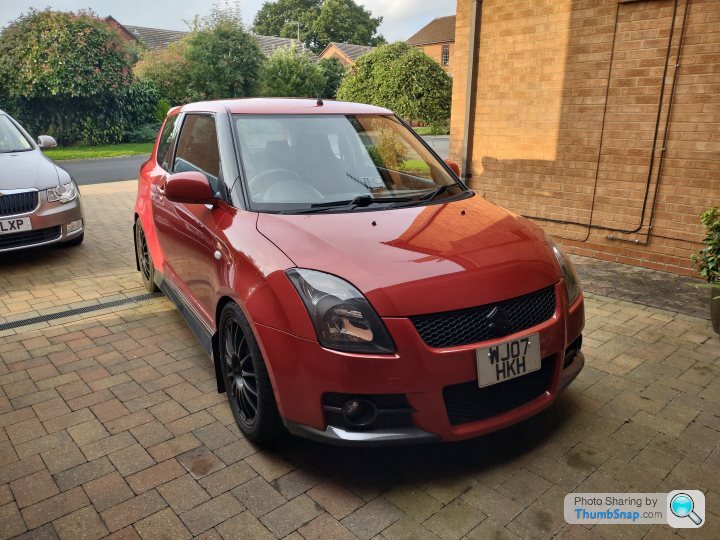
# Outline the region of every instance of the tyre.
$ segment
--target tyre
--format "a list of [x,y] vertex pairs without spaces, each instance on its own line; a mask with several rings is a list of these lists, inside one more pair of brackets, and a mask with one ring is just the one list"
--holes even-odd
[[76,246],[81,245],[84,239],[84,230],[80,235],[73,239],[63,243],[65,244],[63,245],[70,246]]
[[262,442],[276,438],[283,433],[284,427],[278,411],[274,394],[262,354],[250,326],[240,308],[235,303],[229,303],[223,309],[219,324],[218,348],[227,397],[238,426],[248,439],[255,442]]
[[136,253],[142,279],[146,290],[152,293],[158,290],[154,280],[155,272],[154,266],[147,242],[147,241],[141,221],[138,219],[136,223],[135,232],[135,241]]

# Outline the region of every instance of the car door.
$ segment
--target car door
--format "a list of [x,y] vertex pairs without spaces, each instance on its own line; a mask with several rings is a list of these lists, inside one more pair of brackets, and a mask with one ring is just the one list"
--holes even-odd
[[[162,216],[163,223],[158,223],[157,229],[160,242],[163,247],[165,258],[165,272],[196,314],[200,315],[206,324],[211,325],[213,320],[217,270],[215,256],[216,247],[215,232],[225,212],[220,206],[176,203],[166,200],[160,187],[158,200],[162,210],[155,215],[158,222]],[[208,113],[185,113],[182,119],[169,172],[173,174],[191,171],[204,173],[214,193],[219,191],[221,176],[220,158],[215,116]]]

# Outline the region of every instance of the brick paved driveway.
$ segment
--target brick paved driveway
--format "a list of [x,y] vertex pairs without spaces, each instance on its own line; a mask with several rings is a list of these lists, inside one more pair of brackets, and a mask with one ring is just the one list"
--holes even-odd
[[[666,491],[680,487],[704,489],[709,510],[703,530],[678,533],[693,537],[720,538],[720,342],[704,320],[595,295],[587,298],[586,369],[551,410],[521,425],[491,436],[459,444],[373,450],[336,449],[290,437],[270,447],[255,447],[240,437],[224,397],[216,393],[212,366],[173,307],[163,297],[49,323],[0,331],[0,539],[25,534],[35,538],[97,538],[112,534],[116,538],[260,538],[267,537],[312,538],[502,538],[559,536],[565,538],[663,538],[676,532],[664,526],[572,528],[563,523],[562,499],[570,491]],[[0,323],[142,293],[139,277],[134,270],[130,226],[134,182],[83,187],[89,225],[85,244],[79,248],[4,256],[0,263]]]

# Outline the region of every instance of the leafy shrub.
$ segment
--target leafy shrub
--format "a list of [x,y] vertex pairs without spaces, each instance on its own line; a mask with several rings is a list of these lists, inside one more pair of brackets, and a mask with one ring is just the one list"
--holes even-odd
[[696,254],[692,254],[692,261],[702,277],[711,283],[720,284],[720,207],[714,207],[707,210],[700,215],[700,222],[706,229],[707,234],[704,240],[705,247]]
[[333,99],[336,97],[337,91],[347,71],[343,63],[338,58],[322,58],[317,63],[326,79],[326,81],[322,96],[327,99]]
[[403,42],[398,42],[389,45],[381,46],[359,58],[346,75],[337,92],[338,99],[371,104],[388,108],[407,119],[422,121],[431,125],[442,125],[449,119],[451,102],[452,80],[445,72],[438,63],[419,50]]
[[320,97],[325,89],[327,80],[321,68],[308,53],[292,46],[275,50],[266,60],[262,69],[262,95],[270,97]]

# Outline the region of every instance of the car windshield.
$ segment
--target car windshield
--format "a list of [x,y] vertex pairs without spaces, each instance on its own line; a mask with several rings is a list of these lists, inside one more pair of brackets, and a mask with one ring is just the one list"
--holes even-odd
[[0,153],[6,153],[31,150],[32,146],[22,133],[17,128],[7,115],[4,114],[0,114]]
[[376,204],[411,204],[457,196],[466,190],[447,171],[443,164],[396,117],[380,115],[234,115],[234,122],[240,146],[247,187],[252,208],[258,211],[290,212],[348,210]]

